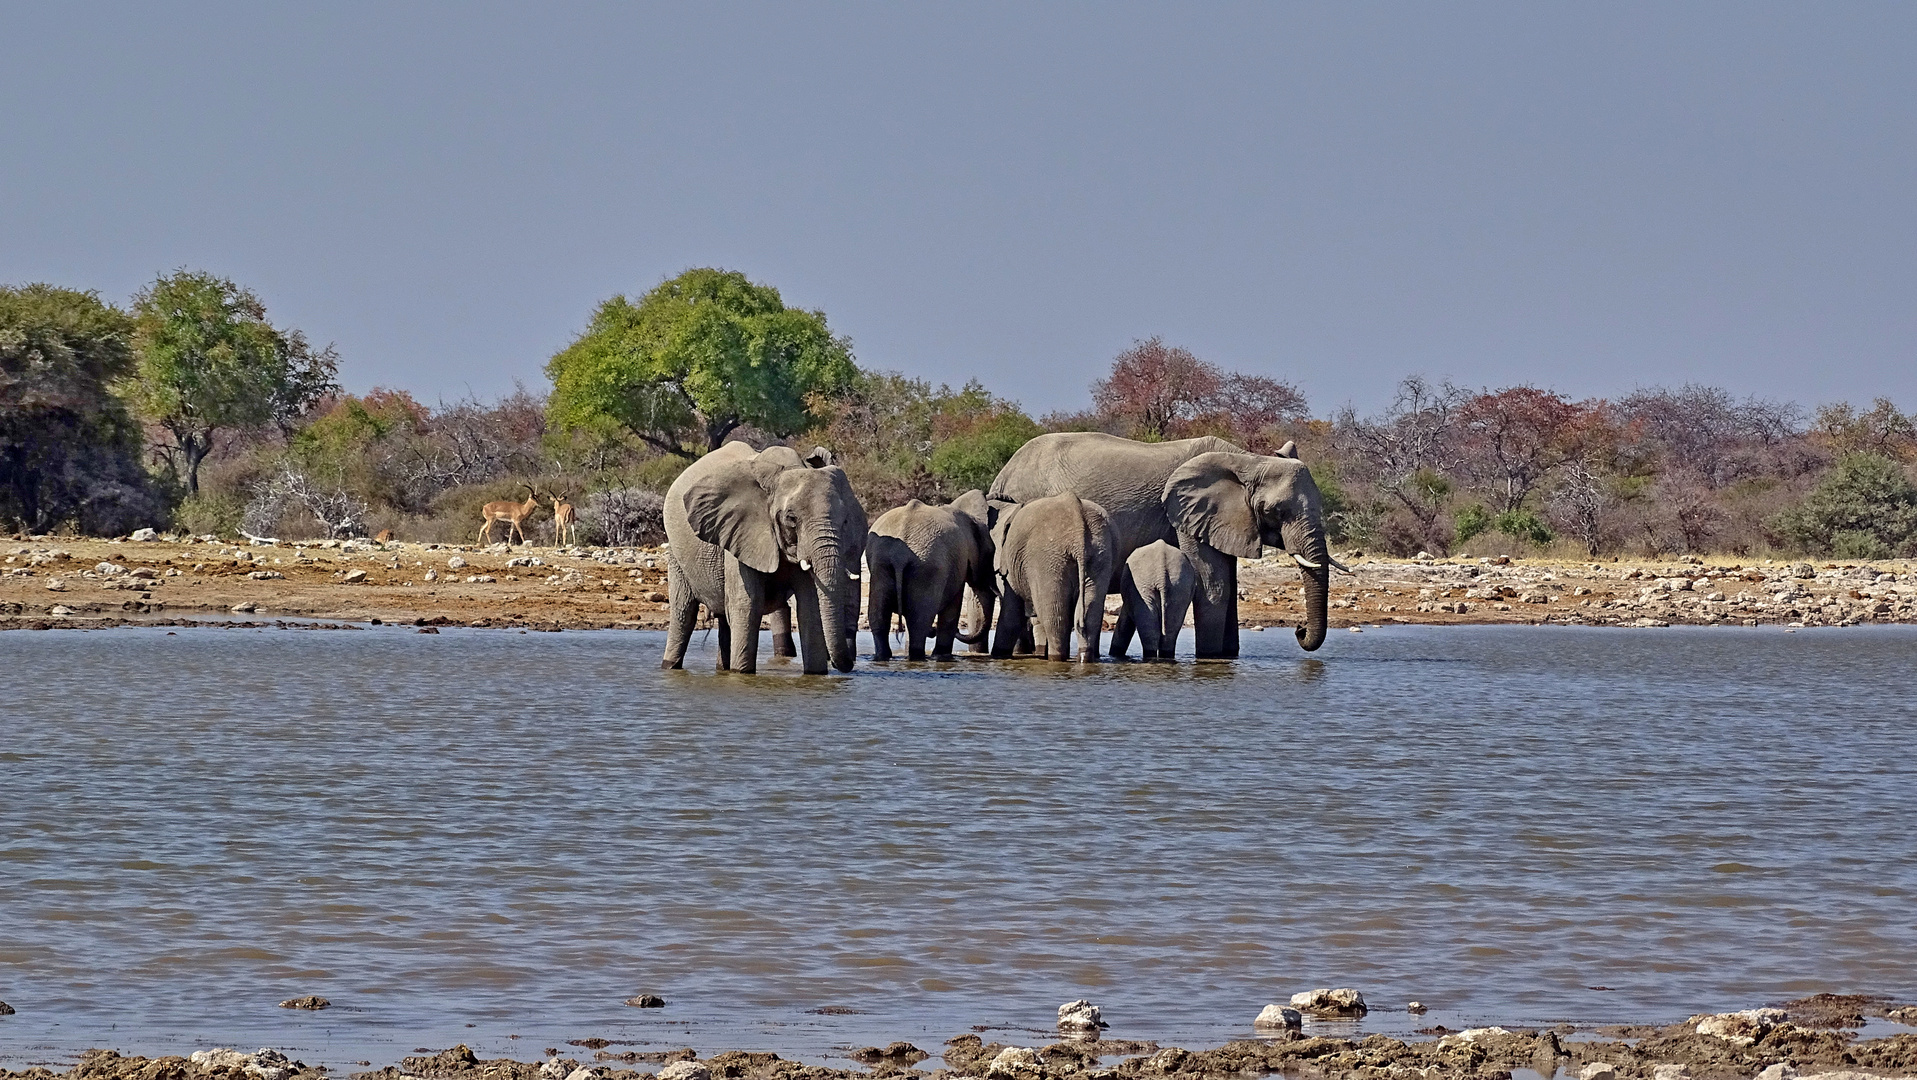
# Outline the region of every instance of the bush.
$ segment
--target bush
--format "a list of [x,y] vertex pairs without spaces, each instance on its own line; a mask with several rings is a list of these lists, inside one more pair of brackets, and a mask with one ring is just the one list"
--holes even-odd
[[1808,551],[1857,558],[1883,558],[1917,552],[1917,487],[1898,463],[1877,453],[1847,454],[1800,504],[1772,518],[1772,528],[1781,538]]
[[591,545],[630,547],[658,544],[665,539],[663,515],[664,497],[658,492],[636,487],[610,489],[592,493],[579,513],[579,527],[581,542]]
[[1457,513],[1454,520],[1454,543],[1462,544],[1483,533],[1493,526],[1493,518],[1482,504],[1470,504]]
[[930,458],[930,472],[939,478],[947,494],[960,493],[972,489],[988,490],[1001,468],[1025,442],[1041,433],[1039,425],[1021,412],[1007,412],[979,424],[970,431],[949,438],[937,446]]
[[215,491],[203,484],[201,493],[186,497],[175,510],[175,523],[178,528],[195,535],[212,534],[227,538],[235,537],[238,533],[246,506],[245,501],[230,493]]
[[1518,540],[1541,545],[1549,544],[1553,539],[1553,535],[1543,521],[1532,511],[1519,509],[1498,514],[1491,524],[1497,531]]

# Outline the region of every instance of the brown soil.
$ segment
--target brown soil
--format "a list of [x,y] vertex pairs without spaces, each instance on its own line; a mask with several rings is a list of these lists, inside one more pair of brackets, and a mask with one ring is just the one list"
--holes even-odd
[[[592,1067],[599,1080],[638,1080],[655,1070],[622,1069],[607,1063],[652,1065],[697,1060],[715,1080],[836,1080],[876,1076],[993,1080],[1115,1080],[1272,1075],[1338,1080],[1507,1080],[1514,1068],[1575,1077],[1589,1063],[1609,1064],[1619,1078],[1649,1078],[1658,1065],[1681,1065],[1692,1080],[1748,1080],[1769,1066],[1783,1064],[1805,1076],[1844,1071],[1895,1077],[1917,1073],[1917,1032],[1861,1041],[1847,1029],[1816,1026],[1833,1015],[1884,1015],[1883,999],[1820,997],[1786,1004],[1793,1016],[1749,1046],[1695,1033],[1690,1023],[1634,1029],[1629,1037],[1568,1038],[1577,1028],[1435,1032],[1433,1040],[1408,1042],[1380,1034],[1359,1039],[1313,1036],[1291,1031],[1199,1051],[1121,1040],[1061,1040],[1000,1059],[1009,1046],[966,1033],[948,1041],[939,1060],[906,1042],[852,1052],[869,1070],[807,1066],[768,1052],[728,1051],[700,1059],[694,1051],[595,1053],[590,1060],[561,1058],[542,1075],[564,1077],[581,1067]],[[94,1049],[65,1074],[41,1067],[0,1073],[2,1080],[258,1080],[236,1069],[199,1069],[180,1056],[148,1059]],[[479,1058],[464,1045],[434,1055],[405,1058],[396,1066],[351,1074],[352,1080],[541,1080],[544,1063]],[[292,1080],[318,1080],[322,1071],[296,1062]],[[911,1067],[931,1058],[930,1068]]]
[[[541,629],[665,628],[665,557],[660,549],[483,549],[404,543],[349,542],[350,547],[42,538],[0,542],[0,629],[198,622],[213,617],[249,626],[311,620]],[[1819,625],[1917,621],[1917,573],[1910,562],[1819,564],[1731,560],[1581,563],[1561,561],[1468,559],[1400,560],[1346,556],[1356,575],[1334,575],[1330,621],[1334,629],[1382,623],[1658,625],[1678,624]],[[1281,555],[1240,564],[1240,616],[1243,627],[1281,630],[1303,622],[1302,592],[1298,570]],[[124,571],[101,573],[103,561]]]

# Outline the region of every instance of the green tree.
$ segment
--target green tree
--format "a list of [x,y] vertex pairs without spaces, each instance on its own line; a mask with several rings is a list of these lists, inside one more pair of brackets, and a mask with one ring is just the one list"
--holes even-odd
[[548,362],[546,370],[553,383],[548,415],[556,429],[622,427],[660,451],[691,457],[720,446],[734,429],[748,424],[781,439],[820,423],[810,403],[846,392],[858,377],[847,340],[829,332],[824,314],[785,307],[776,288],[755,284],[738,272],[701,268],[686,271],[633,301],[620,294],[599,305],[586,332]]
[[21,287],[0,287],[0,519],[11,518],[30,531],[43,531],[57,522],[70,521],[89,531],[120,531],[137,519],[149,518],[156,510],[139,460],[138,431],[113,387],[133,370],[132,322],[124,312],[100,301],[96,294],[31,283]]
[[1800,504],[1777,515],[1770,523],[1773,533],[1810,551],[1856,558],[1881,558],[1907,555],[1917,551],[1917,487],[1897,461],[1876,453],[1847,454]]
[[161,277],[135,297],[135,340],[139,355],[136,399],[141,410],[172,438],[158,447],[178,474],[183,473],[190,493],[199,492],[199,470],[220,431],[254,429],[275,423],[287,431],[311,404],[336,390],[337,357],[331,347],[314,351],[298,330],[278,330],[267,321],[264,305],[252,292],[213,274],[183,270]]

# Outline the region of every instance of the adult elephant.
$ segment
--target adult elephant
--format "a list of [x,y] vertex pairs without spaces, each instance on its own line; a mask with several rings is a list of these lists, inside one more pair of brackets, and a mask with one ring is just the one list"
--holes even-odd
[[662,667],[680,668],[701,603],[715,614],[719,632],[720,668],[755,672],[760,618],[795,600],[801,660],[807,674],[852,670],[858,606],[858,569],[867,527],[866,516],[839,466],[814,467],[789,447],[776,446],[759,453],[736,441],[705,455],[686,469],[667,491],[664,513],[668,541],[669,633]]
[[[1011,457],[992,483],[988,498],[1023,503],[1068,491],[1105,508],[1117,537],[1120,565],[1137,549],[1160,539],[1176,546],[1188,557],[1199,580],[1194,602],[1197,657],[1226,659],[1238,655],[1237,558],[1259,558],[1262,544],[1282,548],[1298,561],[1304,576],[1306,624],[1295,632],[1301,648],[1313,651],[1322,645],[1326,632],[1329,571],[1335,563],[1328,553],[1320,494],[1291,442],[1274,456],[1254,455],[1224,440],[1209,437],[1147,444],[1096,432],[1044,434],[1029,441]],[[1112,640],[1111,655],[1123,655],[1129,646],[1130,613],[1126,611]]]

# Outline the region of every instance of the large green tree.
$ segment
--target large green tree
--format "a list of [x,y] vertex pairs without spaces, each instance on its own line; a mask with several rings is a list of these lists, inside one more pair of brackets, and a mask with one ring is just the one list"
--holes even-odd
[[331,346],[315,351],[298,330],[278,330],[267,319],[264,305],[255,294],[229,280],[204,272],[181,270],[161,277],[135,297],[135,343],[139,354],[136,397],[140,410],[171,437],[158,447],[193,494],[199,491],[199,469],[221,430],[256,429],[275,423],[288,430],[312,403],[336,391],[337,358]]
[[635,302],[620,294],[599,305],[587,330],[546,365],[554,388],[549,401],[549,417],[557,429],[621,427],[660,451],[691,457],[720,446],[739,425],[750,425],[776,437],[792,436],[819,422],[812,403],[845,392],[858,377],[847,339],[831,334],[822,312],[786,308],[776,288],[753,283],[738,272],[706,268],[689,270],[651,290]]
[[154,511],[144,471],[140,468],[138,430],[113,388],[133,369],[132,320],[123,312],[99,300],[97,294],[34,284],[0,288],[0,520],[12,519],[33,532],[67,521],[86,530],[117,532]]

